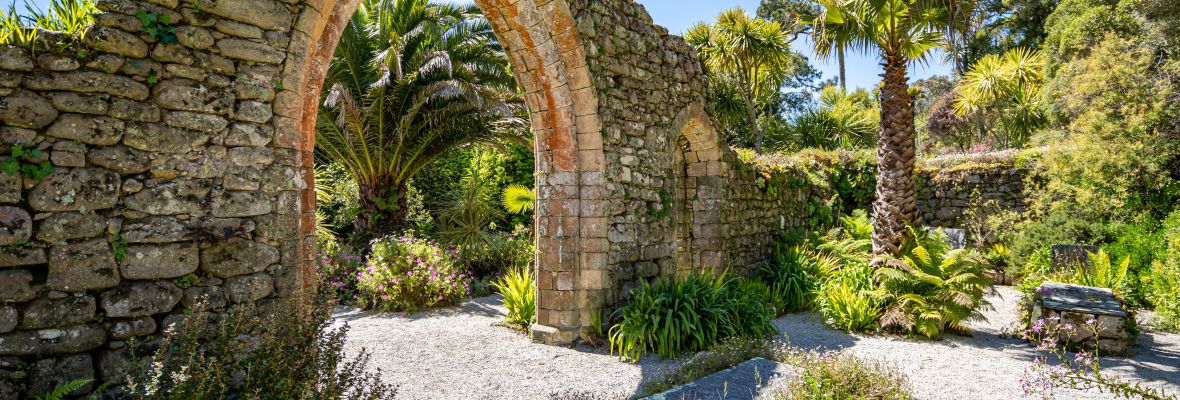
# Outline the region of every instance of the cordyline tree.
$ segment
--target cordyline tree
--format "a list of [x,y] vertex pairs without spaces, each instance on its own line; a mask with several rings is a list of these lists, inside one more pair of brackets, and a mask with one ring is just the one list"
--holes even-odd
[[718,107],[722,114],[742,113],[753,133],[755,151],[761,153],[765,130],[759,124],[760,114],[768,102],[774,98],[784,81],[799,66],[789,46],[794,39],[789,30],[784,30],[779,23],[752,17],[739,7],[721,12],[714,24],[697,24],[685,33],[685,40],[696,49],[714,87],[731,95],[720,97],[724,99],[733,98],[741,102],[730,101]]
[[490,27],[476,7],[432,3],[427,0],[365,0],[344,31],[326,79],[323,108],[318,119],[316,140],[319,154],[342,165],[358,184],[360,211],[356,220],[356,231],[365,239],[402,230],[407,216],[407,186],[411,178],[438,156],[456,147],[521,131],[525,125],[519,116],[520,104],[507,60]]
[[949,29],[947,9],[957,0],[818,0],[823,9],[815,23],[814,36],[817,48],[834,48],[833,43],[839,37],[821,33],[835,31],[846,33],[851,48],[862,51],[879,53],[884,70],[880,94],[881,115],[878,142],[878,175],[873,217],[873,250],[876,255],[897,255],[907,231],[906,226],[918,220],[915,189],[915,132],[913,103],[909,89],[907,67],[913,61],[924,61],[931,51],[943,45],[944,31]]

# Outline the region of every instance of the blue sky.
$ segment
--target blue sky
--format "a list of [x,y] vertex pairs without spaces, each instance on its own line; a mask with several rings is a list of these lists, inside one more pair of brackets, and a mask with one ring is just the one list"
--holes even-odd
[[[635,0],[645,6],[655,22],[667,28],[674,33],[681,33],[698,22],[712,22],[721,11],[734,7],[741,7],[751,14],[756,12],[760,0]],[[846,62],[846,67],[850,88],[874,88],[880,80],[879,74],[882,72],[875,54],[864,54],[850,53]],[[824,73],[824,79],[838,76],[837,63],[833,60],[816,59],[813,54],[810,39],[804,36],[799,38],[793,45],[794,49],[808,57],[814,65]],[[914,64],[910,70],[910,77],[915,80],[937,75],[949,75],[950,66],[942,64],[941,56],[932,56],[928,65]],[[36,6],[42,7],[50,0],[31,0]],[[17,0],[17,8],[23,11],[22,0]],[[0,3],[8,3],[12,1],[0,0]]]

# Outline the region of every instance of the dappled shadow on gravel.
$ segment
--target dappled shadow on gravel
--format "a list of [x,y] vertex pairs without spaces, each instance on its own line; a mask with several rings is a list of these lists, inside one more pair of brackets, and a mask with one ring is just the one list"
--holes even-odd
[[[806,349],[845,350],[864,358],[881,360],[897,367],[909,376],[917,399],[1027,399],[1020,387],[1020,380],[1024,370],[1040,353],[1025,341],[1011,337],[1006,334],[1014,331],[1018,314],[1016,308],[1020,293],[1010,288],[999,287],[987,297],[992,307],[984,311],[987,320],[968,323],[972,331],[970,336],[948,335],[937,341],[888,335],[852,334],[832,329],[823,324],[821,317],[813,313],[791,314],[774,321],[791,345]],[[1146,333],[1141,335],[1128,358],[1105,357],[1101,360],[1104,370],[1158,388],[1180,394],[1180,334]],[[1108,394],[1067,390],[1060,392],[1061,398],[1080,399],[1110,399]]]

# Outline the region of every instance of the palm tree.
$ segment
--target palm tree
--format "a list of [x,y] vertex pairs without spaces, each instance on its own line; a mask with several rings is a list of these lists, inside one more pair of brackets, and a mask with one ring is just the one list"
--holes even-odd
[[907,67],[912,60],[924,60],[930,51],[942,45],[943,31],[947,23],[945,13],[947,0],[819,0],[825,11],[821,23],[825,26],[835,26],[840,31],[849,33],[849,42],[852,48],[867,51],[879,51],[884,69],[883,82],[880,90],[881,116],[881,130],[878,140],[878,176],[873,220],[874,230],[873,246],[875,254],[897,254],[906,233],[906,225],[917,221],[914,169],[915,159],[915,133],[913,104],[908,84]]
[[795,144],[803,148],[843,149],[869,148],[875,143],[879,127],[879,105],[868,91],[861,89],[851,92],[847,92],[835,86],[827,86],[820,91],[819,108],[806,112],[795,119],[790,129]]
[[841,19],[838,15],[830,14],[826,10],[810,23],[816,27],[812,31],[814,46],[814,51],[817,56],[823,58],[829,58],[834,55],[838,63],[839,79],[841,89],[847,90],[846,67],[846,49],[852,46],[857,27]]
[[465,144],[490,140],[509,131],[518,131],[525,125],[515,115],[520,103],[516,99],[514,82],[505,57],[488,24],[476,7],[431,3],[427,0],[365,0],[344,31],[326,79],[325,101],[317,124],[317,152],[321,157],[340,163],[358,184],[361,210],[355,223],[362,239],[399,230],[405,222],[407,209],[406,196],[408,182],[421,169],[446,151]]
[[690,28],[685,34],[685,39],[695,47],[712,81],[732,83],[735,93],[741,100],[747,122],[753,131],[756,152],[761,152],[764,132],[758,123],[759,115],[765,104],[778,91],[787,75],[795,65],[790,47],[794,37],[777,22],[753,18],[739,7],[722,12],[718,17],[716,23],[711,25],[702,23]]

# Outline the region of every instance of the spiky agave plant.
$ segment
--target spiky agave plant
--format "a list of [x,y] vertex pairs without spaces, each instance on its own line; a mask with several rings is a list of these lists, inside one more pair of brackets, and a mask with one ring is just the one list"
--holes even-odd
[[512,184],[505,188],[502,197],[502,201],[503,205],[509,212],[517,214],[524,214],[533,209],[536,200],[534,191],[522,185],[516,184]]
[[929,338],[936,338],[946,330],[957,332],[967,332],[964,322],[984,319],[979,309],[986,304],[983,298],[984,291],[990,283],[982,274],[983,265],[978,255],[966,249],[951,249],[940,231],[933,233],[921,233],[909,226],[909,234],[903,245],[901,258],[893,258],[876,271],[876,277],[881,283],[876,295],[885,299],[888,305],[880,320],[882,328],[899,330],[920,334]]

